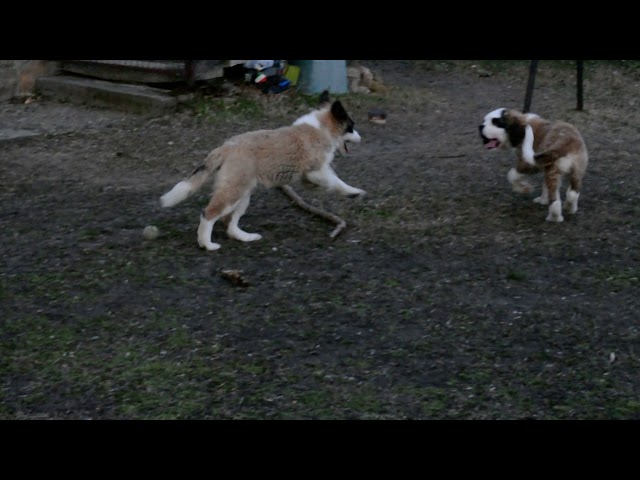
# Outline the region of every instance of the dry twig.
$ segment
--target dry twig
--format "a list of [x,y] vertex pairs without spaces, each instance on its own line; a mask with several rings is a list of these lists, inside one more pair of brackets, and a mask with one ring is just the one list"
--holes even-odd
[[334,214],[313,206],[304,201],[293,189],[292,187],[288,185],[278,187],[302,209],[326,219],[336,224],[336,228],[330,233],[330,238],[335,238],[346,226],[346,222],[340,217]]

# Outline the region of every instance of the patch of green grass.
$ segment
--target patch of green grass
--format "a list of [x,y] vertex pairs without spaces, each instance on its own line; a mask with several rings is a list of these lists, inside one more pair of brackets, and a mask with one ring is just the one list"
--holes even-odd
[[612,290],[617,291],[631,287],[638,287],[640,276],[640,270],[633,267],[604,267],[595,272],[594,276],[599,280],[605,282]]
[[335,403],[335,396],[331,391],[324,389],[326,390],[317,390],[302,392],[296,395],[295,399],[297,403],[304,407],[305,411],[310,413],[308,414],[304,414],[319,419],[328,419],[333,417],[333,406]]
[[102,236],[102,232],[99,228],[90,227],[84,229],[79,232],[78,239],[80,240],[87,241],[96,240]]
[[[148,419],[177,419],[202,418],[206,413],[206,406],[222,399],[238,387],[236,382],[237,372],[229,370],[228,365],[215,365],[208,361],[207,347],[203,347],[202,354],[184,360],[178,361],[170,355],[162,355],[163,351],[158,355],[140,354],[141,348],[145,348],[145,342],[141,339],[127,349],[133,354],[126,356],[122,347],[119,355],[113,357],[107,369],[111,372],[109,379],[113,385],[111,389],[116,405],[116,415],[127,418]],[[169,351],[170,345],[164,345]]]
[[368,218],[377,218],[388,219],[394,216],[394,212],[390,210],[381,208],[372,208],[364,206],[359,206],[361,207],[356,207],[356,212],[363,217]]
[[385,285],[386,286],[392,288],[398,288],[402,285],[400,281],[394,278],[386,278],[384,283]]
[[420,386],[404,385],[394,388],[394,393],[406,397],[406,402],[419,405],[421,413],[418,418],[429,419],[441,419],[447,417],[453,399],[451,398],[452,390],[448,388],[443,388],[431,386]]
[[637,420],[640,419],[640,400],[636,399],[622,398],[616,398],[612,402],[606,406],[607,418],[614,419],[633,419]]
[[505,277],[509,280],[519,281],[523,281],[527,278],[525,273],[523,271],[516,269],[509,269]]
[[486,70],[492,73],[499,73],[506,70],[529,68],[530,60],[513,60],[503,59],[501,60],[479,60],[472,62],[477,66]]
[[360,416],[365,416],[370,418],[372,414],[382,414],[384,410],[384,403],[376,392],[371,389],[366,389],[366,388],[361,391],[354,392],[345,399],[344,408],[348,409]]

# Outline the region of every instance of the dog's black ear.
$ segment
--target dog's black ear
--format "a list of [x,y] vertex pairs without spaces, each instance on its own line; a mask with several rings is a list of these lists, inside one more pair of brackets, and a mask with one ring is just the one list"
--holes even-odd
[[507,121],[509,117],[508,110],[504,108],[501,114],[500,121],[504,124],[502,125],[506,125]]
[[321,94],[319,98],[319,103],[320,105],[329,104],[330,102],[330,97],[329,92],[328,90],[324,90]]
[[516,117],[510,115],[505,111],[502,116],[505,125],[504,127],[509,139],[510,144],[514,147],[519,146],[523,142],[525,135],[525,125],[520,122]]
[[350,117],[339,100],[335,100],[331,107],[331,113],[336,120],[340,122],[348,121]]

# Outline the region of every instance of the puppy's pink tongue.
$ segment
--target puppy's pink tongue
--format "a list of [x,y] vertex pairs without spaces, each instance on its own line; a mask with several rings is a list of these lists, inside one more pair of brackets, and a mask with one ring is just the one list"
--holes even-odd
[[488,149],[496,148],[498,144],[497,140],[496,139],[492,139],[484,145]]

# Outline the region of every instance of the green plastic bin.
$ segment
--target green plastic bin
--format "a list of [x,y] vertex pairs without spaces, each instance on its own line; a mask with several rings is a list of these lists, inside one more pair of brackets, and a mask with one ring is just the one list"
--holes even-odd
[[309,94],[320,93],[326,89],[331,93],[347,93],[348,89],[346,60],[294,60],[289,63],[300,67],[300,72],[297,87],[301,92]]

